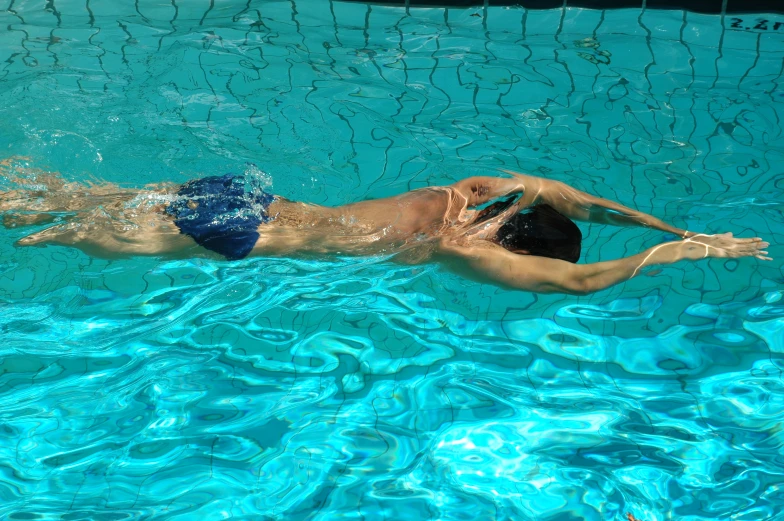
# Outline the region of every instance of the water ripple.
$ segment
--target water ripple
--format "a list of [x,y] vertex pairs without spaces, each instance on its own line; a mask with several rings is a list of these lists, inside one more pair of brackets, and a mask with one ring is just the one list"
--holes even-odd
[[[384,258],[313,261],[262,258],[234,263],[206,260],[92,259],[71,248],[14,248],[29,228],[0,228],[0,517],[11,519],[600,519],[778,519],[783,511],[784,314],[782,264],[719,260],[669,266],[597,295],[579,298],[511,292],[461,279],[434,266],[402,266]],[[272,175],[275,192],[293,199],[337,205],[509,168],[555,178],[695,230],[765,236],[776,260],[782,254],[781,111],[781,41],[772,32],[734,31],[715,17],[677,11],[472,9],[410,9],[319,1],[227,3],[40,3],[18,0],[0,8],[0,119],[0,149],[29,157],[29,167],[60,172],[67,180],[103,179],[133,186],[243,169],[247,162]],[[662,240],[651,231],[584,226],[584,263],[633,254]],[[2,167],[0,187],[9,188],[11,171]]]

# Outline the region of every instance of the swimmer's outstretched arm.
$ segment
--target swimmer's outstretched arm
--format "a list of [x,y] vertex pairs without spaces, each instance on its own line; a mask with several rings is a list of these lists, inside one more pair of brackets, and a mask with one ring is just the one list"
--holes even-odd
[[660,244],[636,255],[616,260],[589,264],[574,264],[560,260],[534,256],[515,254],[496,244],[484,241],[466,246],[461,246],[447,239],[442,240],[439,246],[439,253],[445,263],[462,274],[511,288],[544,293],[563,293],[586,295],[628,280],[639,274],[644,267],[674,263],[683,260],[697,260],[710,257],[724,258],[753,257],[763,260],[770,260],[764,250],[769,244],[760,238],[738,239],[729,234],[718,235],[696,235],[683,241],[677,241]]
[[[641,226],[674,234],[684,239],[695,234],[686,230],[672,226],[653,216],[612,201],[591,195],[559,181],[548,181],[547,188],[540,197],[545,202],[567,217],[576,221],[585,221],[602,224],[612,224],[616,226]],[[533,177],[509,170],[502,170],[506,173],[524,179]]]
[[524,194],[516,205],[521,208],[541,203],[547,203],[569,219],[605,224],[611,224],[621,226],[643,226],[675,234],[682,238],[691,237],[693,233],[670,225],[651,215],[627,207],[615,202],[590,195],[561,182],[524,174],[507,170],[501,170],[514,177],[506,178],[477,176],[460,181],[452,185],[466,200],[469,207],[478,206],[507,195]]
[[507,170],[502,171],[513,176],[524,184],[531,184],[541,188],[537,198],[539,202],[547,203],[563,215],[574,220],[585,221],[602,224],[609,224],[619,226],[641,226],[675,234],[682,238],[686,238],[696,234],[670,225],[651,215],[627,207],[615,202],[588,194],[561,182],[548,180],[542,184],[539,178]]

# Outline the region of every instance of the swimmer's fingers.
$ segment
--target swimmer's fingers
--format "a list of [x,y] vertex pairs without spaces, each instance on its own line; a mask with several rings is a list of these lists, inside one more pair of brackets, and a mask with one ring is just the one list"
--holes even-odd
[[737,242],[745,244],[749,244],[754,243],[763,242],[763,239],[759,237],[755,237],[753,238],[735,239]]
[[751,251],[748,255],[756,258],[760,260],[764,260],[769,261],[773,259],[767,256],[769,252],[765,250],[770,244],[760,238],[754,238],[751,240],[745,241],[741,246],[746,252]]
[[758,250],[754,256],[758,259],[761,260],[770,261],[774,260],[772,258],[767,256],[768,255],[768,251]]
[[763,250],[769,246],[769,243],[761,241],[741,242],[739,241],[729,249],[735,254],[729,256],[751,256],[759,258],[762,260],[768,259],[764,256],[769,252]]

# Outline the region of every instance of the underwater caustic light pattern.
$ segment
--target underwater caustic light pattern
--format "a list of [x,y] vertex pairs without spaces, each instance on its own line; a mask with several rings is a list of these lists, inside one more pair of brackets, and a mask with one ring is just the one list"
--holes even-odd
[[[758,520],[784,517],[784,322],[783,223],[784,21],[775,15],[714,16],[672,11],[495,8],[413,9],[319,1],[120,2],[0,0],[0,161],[0,189],[42,190],[42,176],[60,176],[68,183],[104,180],[130,188],[239,171],[288,199],[332,205],[385,196],[507,168],[550,177],[647,212],[690,230],[766,238],[773,261],[717,259],[672,265],[592,296],[533,295],[464,280],[433,265],[399,265],[384,257],[327,261],[258,258],[232,262],[207,259],[93,258],[67,246],[19,247],[13,242],[46,224],[19,223],[7,215],[0,233],[0,519],[233,519],[633,520]],[[583,225],[583,263],[629,255],[663,240],[658,232]]]

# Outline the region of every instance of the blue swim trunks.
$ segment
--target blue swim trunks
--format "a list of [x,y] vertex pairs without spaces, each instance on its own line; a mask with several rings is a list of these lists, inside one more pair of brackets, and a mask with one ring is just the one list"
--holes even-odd
[[249,192],[245,187],[245,179],[242,175],[227,174],[222,176],[212,176],[186,182],[177,192],[177,199],[166,208],[166,212],[175,218],[175,223],[183,234],[190,236],[200,245],[231,260],[241,259],[247,256],[253,248],[260,235],[258,231],[259,225],[273,220],[276,216],[270,216],[267,211],[268,206],[274,201],[274,196],[260,189]]

